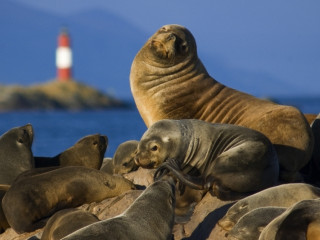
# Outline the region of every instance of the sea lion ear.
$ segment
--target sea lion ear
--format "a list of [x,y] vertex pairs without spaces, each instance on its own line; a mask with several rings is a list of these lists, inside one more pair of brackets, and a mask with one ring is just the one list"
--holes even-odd
[[189,51],[188,43],[185,41],[181,44],[180,48],[181,52],[186,53]]
[[117,186],[116,185],[115,182],[111,180],[110,182],[110,180],[106,180],[104,183],[104,186],[105,184],[108,188],[113,189]]

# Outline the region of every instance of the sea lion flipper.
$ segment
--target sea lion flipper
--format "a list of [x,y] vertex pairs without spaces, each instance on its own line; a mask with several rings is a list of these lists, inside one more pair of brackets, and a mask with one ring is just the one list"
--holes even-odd
[[[156,177],[160,177],[167,173],[169,169],[171,174],[172,174],[182,183],[194,189],[200,190],[204,190],[204,186],[203,179],[200,177],[196,177],[188,175],[183,173],[180,168],[179,165],[175,159],[169,159],[163,163],[157,170],[154,176],[155,176],[155,180],[160,179]],[[166,173],[165,174],[164,169],[166,169]]]

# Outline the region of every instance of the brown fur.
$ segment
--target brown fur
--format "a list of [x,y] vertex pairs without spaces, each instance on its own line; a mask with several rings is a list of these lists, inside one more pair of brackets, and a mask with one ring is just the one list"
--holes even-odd
[[104,155],[108,145],[108,140],[107,136],[102,135],[98,134],[89,135],[84,137],[79,140],[71,147],[67,149],[61,153],[52,158],[48,157],[35,157],[35,167],[39,168],[43,167],[60,166],[64,167],[67,166],[83,166],[96,169],[100,169],[103,161]]
[[135,188],[132,182],[120,176],[114,176],[95,169],[78,166],[69,166],[50,171],[33,175],[27,175],[14,182],[3,198],[2,204],[3,210],[11,227],[18,233],[30,232],[44,225],[40,220],[50,216],[59,210],[67,208],[76,207],[85,203],[100,201],[106,198],[117,196],[131,189]]
[[307,232],[306,240],[320,240],[320,219],[317,220],[313,222],[312,222],[308,225]]
[[198,57],[195,39],[189,30],[179,25],[167,25],[160,28],[145,44],[137,54],[132,64],[130,76],[131,91],[138,109],[144,121],[148,127],[158,120],[165,119],[201,119],[209,122],[234,124],[255,129],[265,134],[276,147],[282,169],[282,178],[287,181],[294,181],[300,177],[297,172],[308,162],[311,156],[313,145],[313,140],[309,125],[305,118],[299,110],[293,107],[279,105],[230,88],[218,82],[208,74],[204,66]]
[[33,129],[31,124],[26,124],[28,125],[13,128],[8,131],[1,136],[0,137],[0,184],[12,184],[16,177],[23,172],[31,169],[34,167],[34,163],[32,151],[31,149],[33,140]]
[[99,221],[99,219],[94,215],[88,212],[78,209],[74,209],[65,209],[58,212],[53,215],[48,221],[45,227],[42,235],[40,240],[59,240],[77,230],[81,228],[91,224]]

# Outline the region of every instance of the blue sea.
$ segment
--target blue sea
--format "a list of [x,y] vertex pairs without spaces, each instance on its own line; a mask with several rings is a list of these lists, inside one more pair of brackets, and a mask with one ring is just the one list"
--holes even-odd
[[[87,135],[98,133],[108,136],[109,142],[105,157],[112,157],[119,144],[128,140],[139,140],[143,134],[147,129],[136,108],[134,107],[127,109],[112,109],[100,111],[79,111],[75,112],[63,111],[33,111],[0,113],[0,135],[14,127],[31,123],[34,129],[34,139],[32,149],[35,156],[54,156],[75,144],[81,138]],[[318,98],[284,98],[272,99],[281,104],[297,106],[303,113],[320,113],[320,97]]]

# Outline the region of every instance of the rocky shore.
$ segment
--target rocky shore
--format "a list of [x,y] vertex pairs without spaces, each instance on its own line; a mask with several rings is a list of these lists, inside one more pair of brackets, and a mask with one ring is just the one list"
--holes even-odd
[[26,87],[17,85],[0,85],[0,112],[23,110],[88,110],[103,109],[115,107],[125,107],[127,104],[87,85],[73,80],[66,82],[60,82],[56,80],[52,80],[45,83]]

